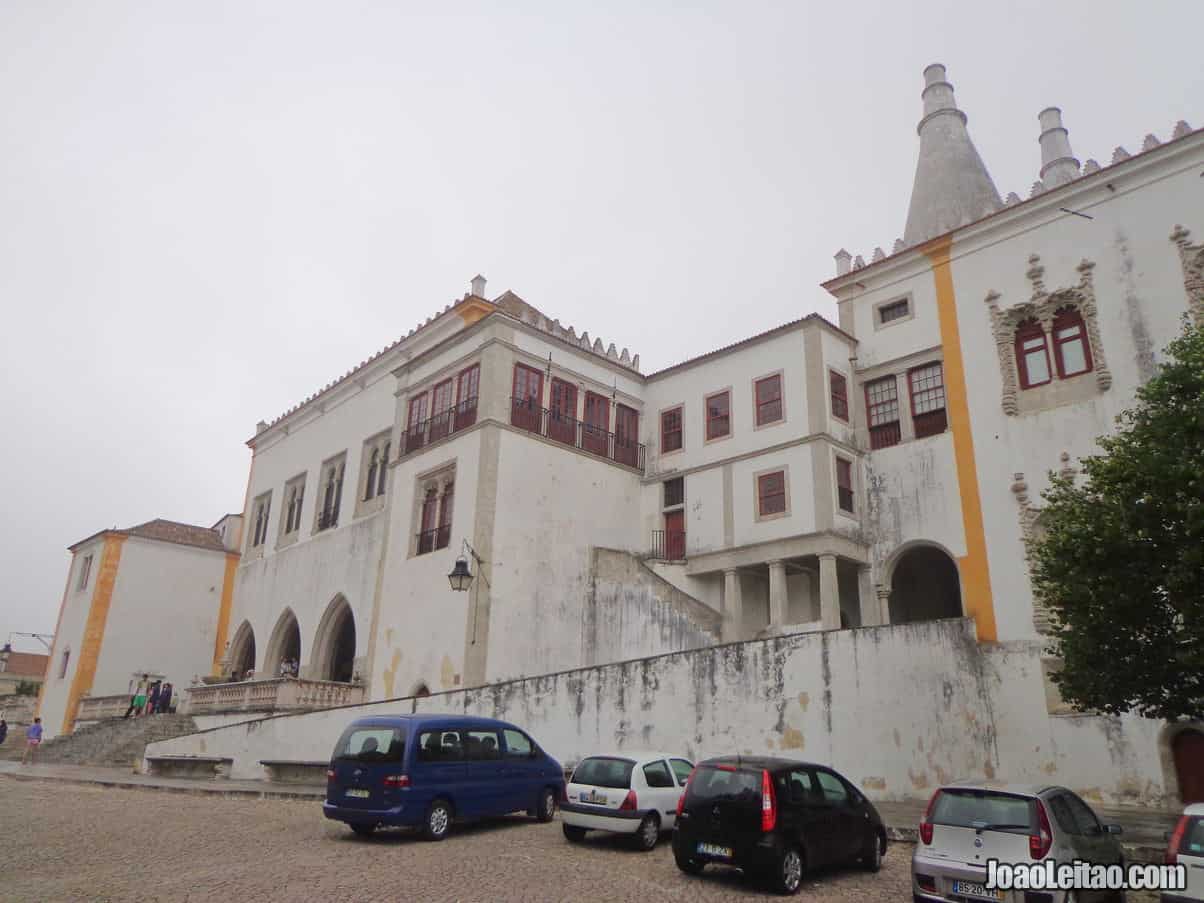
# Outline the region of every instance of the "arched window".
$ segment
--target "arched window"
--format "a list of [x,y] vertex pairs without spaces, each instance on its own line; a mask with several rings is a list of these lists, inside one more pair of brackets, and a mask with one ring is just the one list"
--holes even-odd
[[286,515],[285,533],[291,533],[294,528],[294,521],[296,517],[297,507],[297,492],[296,488],[290,489]]
[[1059,378],[1065,378],[1091,371],[1093,367],[1091,353],[1084,322],[1078,310],[1073,307],[1063,307],[1056,312],[1053,323],[1053,340],[1055,364]]
[[1021,388],[1026,389],[1046,384],[1051,381],[1051,375],[1048,350],[1044,331],[1037,321],[1030,319],[1018,324],[1015,335],[1015,353]]
[[377,473],[379,465],[379,455],[378,451],[374,449],[371,454],[366,482],[364,500],[366,501],[371,499],[377,495]]

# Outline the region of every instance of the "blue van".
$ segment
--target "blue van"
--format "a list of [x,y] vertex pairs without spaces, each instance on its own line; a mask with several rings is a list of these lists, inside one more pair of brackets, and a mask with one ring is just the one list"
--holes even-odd
[[443,840],[455,819],[475,818],[524,811],[544,822],[552,820],[558,800],[563,798],[565,783],[561,764],[546,754],[530,736],[512,724],[491,719],[451,715],[418,714],[361,718],[349,724],[337,743],[327,773],[327,791],[323,809],[325,817],[347,823],[357,834],[368,836],[379,826],[420,827],[429,840]]

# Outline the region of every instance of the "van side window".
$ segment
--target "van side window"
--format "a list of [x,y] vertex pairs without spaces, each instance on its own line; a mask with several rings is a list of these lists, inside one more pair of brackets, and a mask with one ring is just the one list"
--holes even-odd
[[531,755],[533,748],[530,739],[520,732],[512,729],[505,729],[504,734],[507,758],[526,758]]
[[833,774],[823,771],[814,771],[814,777],[819,787],[825,802],[832,805],[843,805],[849,802],[848,792],[843,783]]
[[648,788],[670,788],[675,786],[668,767],[663,760],[644,765],[643,771]]
[[440,731],[439,730],[419,733],[418,761],[431,763],[464,761],[464,751],[459,731]]
[[489,761],[502,759],[500,745],[496,731],[467,731],[463,733],[468,761]]

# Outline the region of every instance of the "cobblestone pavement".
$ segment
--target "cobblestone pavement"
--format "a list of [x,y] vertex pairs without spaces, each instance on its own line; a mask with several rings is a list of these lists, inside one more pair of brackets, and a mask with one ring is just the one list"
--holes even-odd
[[[652,853],[639,853],[608,837],[569,846],[556,822],[543,825],[521,815],[461,828],[443,843],[429,843],[408,832],[385,832],[365,841],[357,838],[346,828],[323,818],[317,802],[227,799],[0,778],[0,809],[4,825],[0,843],[0,901],[114,900],[163,901],[376,901],[407,899],[433,901],[686,901],[772,899],[733,871],[709,867],[700,878],[678,873],[666,840]],[[854,870],[827,871],[809,876],[800,899],[827,901],[909,901],[909,845],[899,844],[890,847],[882,871],[875,876]]]

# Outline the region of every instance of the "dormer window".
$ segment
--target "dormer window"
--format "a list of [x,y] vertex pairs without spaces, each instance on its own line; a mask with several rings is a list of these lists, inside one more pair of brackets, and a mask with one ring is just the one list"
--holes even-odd
[[1030,319],[1018,324],[1015,335],[1015,353],[1021,388],[1027,389],[1046,384],[1052,380],[1045,332],[1037,321]]

